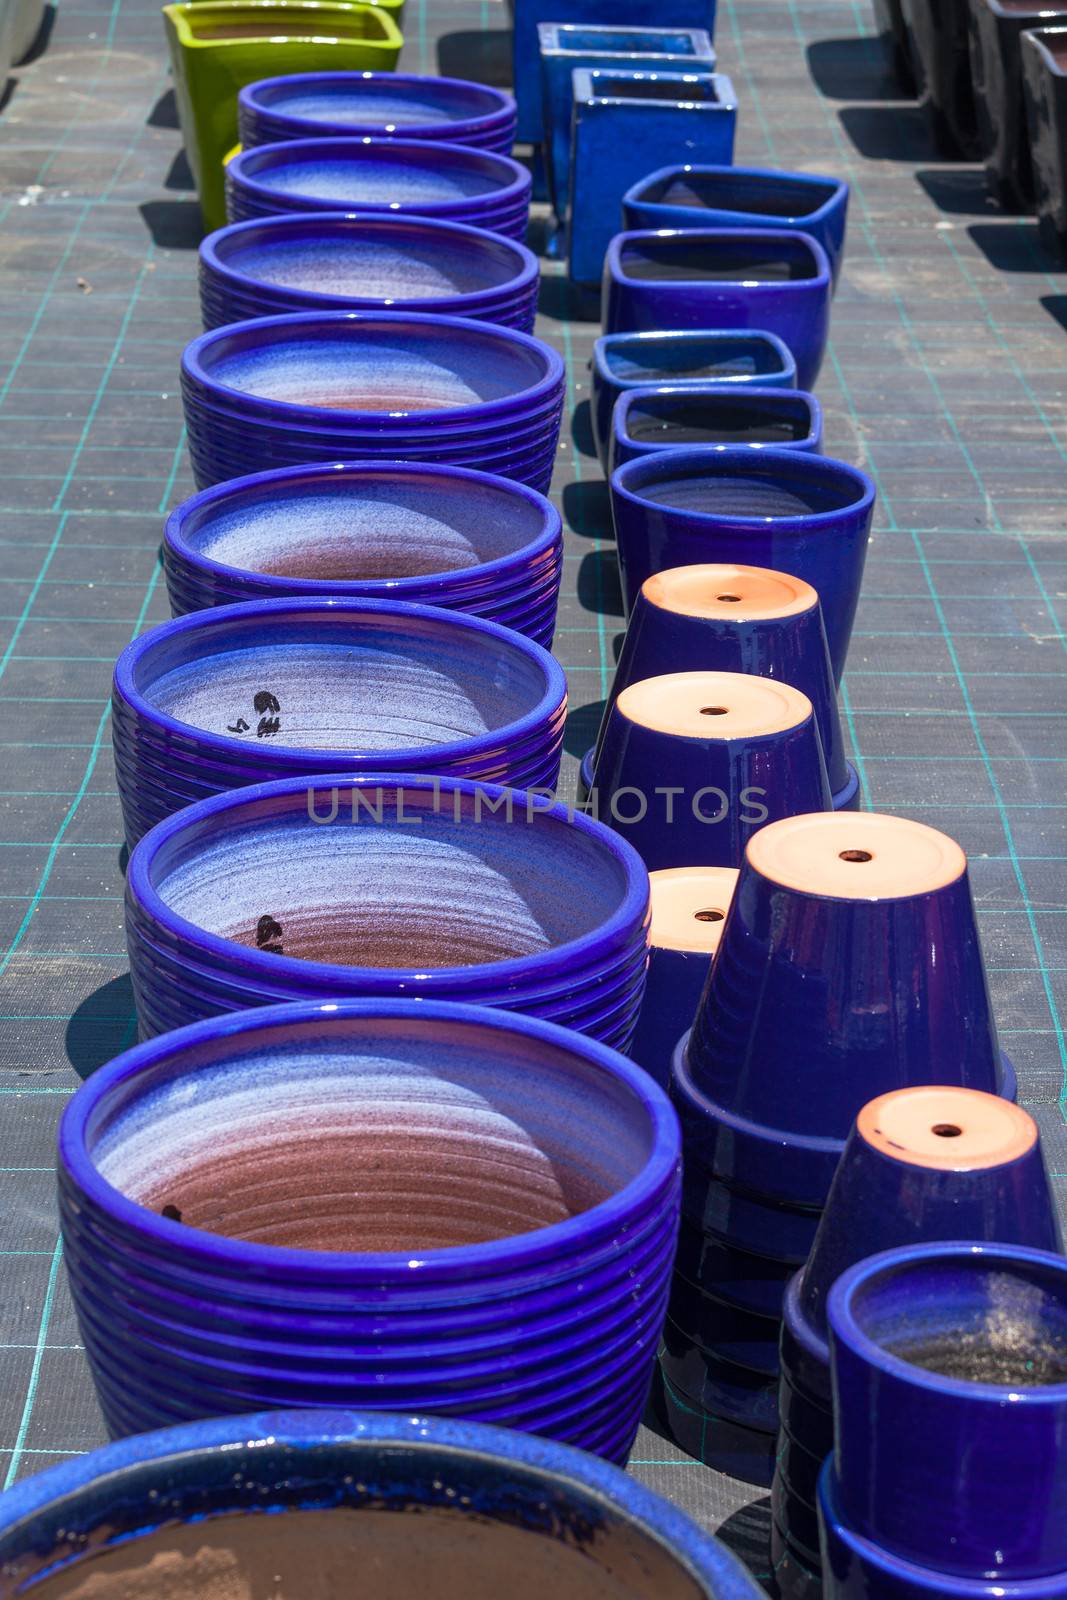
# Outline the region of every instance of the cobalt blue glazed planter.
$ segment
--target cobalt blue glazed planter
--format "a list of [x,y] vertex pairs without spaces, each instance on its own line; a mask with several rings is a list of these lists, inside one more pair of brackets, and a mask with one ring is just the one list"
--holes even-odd
[[841,682],[862,578],[875,495],[873,481],[859,469],[832,459],[788,450],[702,449],[660,451],[621,466],[611,478],[612,508],[624,597],[629,613],[646,578],[667,568],[708,562],[756,565],[789,573],[810,583],[819,595],[836,683]]
[[157,824],[132,853],[127,876],[126,924],[133,986],[144,1037],[194,1020],[273,1001],[351,997],[456,999],[534,1014],[627,1048],[641,1004],[647,959],[648,877],[638,854],[612,831],[545,795],[452,778],[380,774],[289,779],[217,795]]
[[60,1207],[65,1260],[97,1391],[112,1435],[261,1405],[338,1403],[415,1414],[433,1410],[546,1434],[625,1462],[647,1397],[674,1251],[679,1185],[678,1123],[662,1090],[617,1052],[546,1022],[479,1007],[417,1001],[344,1001],[260,1009],[203,1023],[129,1050],[88,1079],[68,1107],[59,1132]]
[[703,1464],[741,1480],[769,1488],[772,1483],[777,1424],[774,1399],[774,1381],[738,1365],[712,1357],[679,1332],[668,1316],[664,1324],[664,1340],[658,1357],[669,1434],[677,1445]]
[[[573,98],[568,263],[571,280],[592,285],[600,281],[608,247],[619,226],[623,196],[632,183],[676,153],[680,146],[696,158],[723,165],[732,162],[738,106],[731,81],[723,74],[700,71],[680,72],[577,69],[573,74]],[[643,327],[669,327],[674,324],[662,318]],[[618,331],[628,324],[604,325],[604,332]],[[714,323],[682,322],[680,326],[718,326]]]
[[461,468],[395,463],[329,462],[239,477],[190,497],[171,513],[164,531],[164,567],[172,610],[175,616],[207,607],[257,599],[337,597],[413,601],[480,615],[521,632],[549,649],[553,636],[562,567],[562,525],[559,512],[542,494],[509,480]]
[[1034,30],[1023,34],[1021,41],[1022,68],[1039,229],[1042,242],[1053,254],[1067,255],[1067,27]]
[[532,184],[528,170],[510,157],[439,140],[380,138],[304,138],[263,146],[235,155],[226,165],[227,218],[231,222],[287,213],[354,211],[373,214],[409,214],[470,224],[520,240],[525,237]]
[[241,88],[238,97],[239,140],[243,149],[290,140],[329,137],[371,137],[397,134],[406,139],[445,141],[510,156],[514,135],[517,108],[511,94],[488,85],[459,79],[384,72],[314,72],[267,78]]
[[901,0],[901,11],[908,38],[908,55],[913,68],[917,96],[927,115],[937,148],[946,156],[976,161],[984,154],[978,129],[969,55],[967,0]]
[[440,313],[493,322],[531,333],[536,315],[539,280],[538,260],[524,245],[478,228],[426,218],[327,214],[293,214],[233,224],[208,236],[200,245],[199,280],[202,321],[206,330],[250,318],[284,313],[341,310],[383,310]]
[[683,163],[662,168],[637,181],[627,192],[623,201],[623,227],[628,230],[667,229],[769,229],[799,231],[817,240],[828,256],[835,285],[838,280],[845,243],[849,189],[847,182],[826,176],[773,169]]
[[[113,1555],[125,1574],[165,1550],[178,1567],[170,1600],[203,1600],[201,1550],[208,1549],[236,1582],[254,1581],[267,1567],[288,1592],[344,1592],[353,1571],[373,1571],[376,1600],[402,1600],[414,1592],[433,1593],[443,1571],[452,1574],[468,1600],[493,1600],[503,1560],[514,1600],[533,1600],[549,1586],[578,1600],[626,1600],[632,1578],[653,1583],[661,1600],[759,1600],[760,1591],[733,1555],[680,1511],[612,1466],[564,1445],[487,1425],[431,1416],[413,1417],[337,1410],[269,1411],[183,1424],[109,1445],[22,1481],[0,1500],[0,1562],[18,1585],[45,1571],[72,1582],[107,1572]],[[50,1592],[46,1577],[32,1587],[45,1598]]]
[[676,1269],[692,1281],[712,1284],[721,1298],[744,1309],[781,1317],[786,1286],[797,1270],[796,1264],[746,1250],[701,1229],[698,1224],[683,1216],[680,1229]]
[[338,459],[411,460],[477,468],[546,490],[554,464],[564,397],[564,367],[561,358],[544,343],[518,331],[468,319],[407,312],[326,312],[261,318],[208,332],[188,344],[182,358],[182,394],[194,475],[200,489],[250,472]]
[[708,228],[614,233],[603,262],[602,320],[605,333],[673,328],[766,329],[780,336],[795,358],[800,389],[814,390],[828,338],[832,289],[830,266],[824,249],[807,235],[777,228]]
[[534,641],[482,618],[402,601],[284,598],[208,609],[165,622],[136,638],[117,659],[112,695],[112,739],[127,842],[131,848],[153,825],[182,807],[222,791],[291,776],[349,772],[425,772],[553,791],[558,777],[567,707],[566,675],[552,656]]
[[776,448],[822,453],[822,410],[815,396],[808,392],[756,385],[729,386],[712,381],[677,387],[649,386],[625,390],[615,404],[608,472],[638,456],[681,447],[743,447],[755,449]]
[[649,333],[600,336],[593,349],[591,406],[594,439],[602,467],[608,472],[613,410],[621,394],[638,387],[706,387],[708,383],[796,389],[796,366],[792,354],[777,336],[761,331],[738,334],[711,330],[671,330]]

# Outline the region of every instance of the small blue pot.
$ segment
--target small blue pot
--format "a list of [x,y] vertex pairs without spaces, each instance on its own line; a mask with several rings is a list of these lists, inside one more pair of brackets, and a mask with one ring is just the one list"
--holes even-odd
[[732,387],[712,382],[674,388],[651,386],[626,390],[615,404],[609,462],[610,472],[635,457],[667,449],[700,447],[765,449],[774,448],[822,453],[822,408],[811,393],[757,385]]
[[223,791],[291,776],[349,772],[425,772],[553,791],[558,777],[567,707],[566,676],[552,656],[533,641],[483,618],[397,601],[301,598],[257,601],[194,613],[160,624],[134,640],[118,658],[113,683],[112,728],[116,773],[129,847],[156,823],[192,802]]
[[200,304],[205,330],[260,316],[309,311],[380,310],[426,312],[473,318],[533,332],[540,275],[537,259],[523,244],[477,228],[422,217],[297,214],[232,224],[209,235],[200,245]]
[[330,462],[245,476],[195,494],[171,512],[164,531],[164,567],[172,611],[178,615],[212,606],[257,599],[346,597],[426,603],[482,616],[523,633],[548,648],[552,643],[562,568],[562,525],[559,512],[543,495],[515,482],[466,469],[401,463]]
[[648,877],[637,853],[609,829],[545,797],[447,777],[368,775],[288,779],[215,796],[159,823],[132,852],[127,877],[127,941],[142,1033],[147,1037],[204,1017],[281,1000],[422,997],[495,1005],[544,1017],[625,1049],[631,1039],[642,997],[647,957]]
[[244,151],[265,144],[301,139],[400,135],[405,139],[449,142],[510,156],[514,135],[517,111],[511,94],[488,85],[459,79],[384,72],[314,72],[267,78],[241,88],[238,95],[239,140]]
[[626,608],[629,613],[646,578],[667,568],[708,562],[756,565],[786,572],[807,581],[819,594],[835,681],[841,682],[862,579],[875,496],[874,484],[864,472],[843,462],[788,450],[675,450],[655,453],[625,464],[611,476],[612,509]]
[[821,245],[829,260],[835,285],[838,279],[845,245],[849,187],[843,180],[814,174],[748,167],[717,166],[683,163],[649,173],[627,191],[623,204],[623,225],[626,230],[665,229],[785,229],[806,233]]
[[635,388],[706,388],[710,382],[736,387],[744,385],[796,389],[796,364],[790,351],[776,335],[763,331],[736,333],[713,331],[670,330],[639,334],[602,335],[593,347],[591,404],[593,435],[601,465],[608,472],[613,413],[619,396]]
[[813,391],[820,370],[829,331],[832,286],[830,265],[823,246],[806,234],[780,229],[709,228],[673,231],[650,230],[616,233],[608,246],[603,268],[602,321],[605,333],[673,328],[765,329],[780,335],[796,360],[799,388]]

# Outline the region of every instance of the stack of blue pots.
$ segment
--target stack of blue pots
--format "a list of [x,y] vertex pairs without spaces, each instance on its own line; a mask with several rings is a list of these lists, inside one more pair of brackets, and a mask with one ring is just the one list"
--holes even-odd
[[516,105],[511,95],[488,85],[450,78],[367,71],[359,73],[303,73],[264,79],[241,89],[238,96],[238,123],[241,146],[246,150],[264,144],[319,137],[369,137],[393,132],[414,140],[440,140],[510,156],[516,125]]

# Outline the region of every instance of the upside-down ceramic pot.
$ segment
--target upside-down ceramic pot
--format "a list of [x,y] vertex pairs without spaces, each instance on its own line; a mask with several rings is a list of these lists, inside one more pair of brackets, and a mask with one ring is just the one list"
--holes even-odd
[[[732,161],[738,106],[731,81],[723,74],[708,72],[625,71],[617,69],[577,69],[573,74],[573,106],[568,251],[569,275],[574,282],[594,284],[600,281],[610,240],[618,228],[623,197],[629,187],[652,168],[660,167],[681,148],[701,160],[727,165]],[[642,326],[671,327],[669,319]],[[680,326],[702,326],[686,321]],[[617,331],[605,323],[605,332]]]
[[624,598],[629,613],[646,578],[673,566],[726,562],[773,568],[807,581],[819,595],[835,681],[841,681],[860,588],[875,497],[874,484],[862,470],[831,458],[791,450],[679,449],[632,459],[611,475],[611,501]]
[[833,1283],[855,1262],[886,1249],[950,1239],[983,1240],[1060,1251],[1060,1229],[1035,1123],[1026,1111],[1003,1098],[959,1087],[929,1086],[892,1091],[864,1105],[845,1145],[808,1263],[789,1285],[785,1299],[781,1354],[780,1433],[775,1485],[774,1554],[779,1587],[787,1597],[806,1595],[818,1565],[817,1482],[819,1469],[834,1445],[826,1305]]
[[968,0],[901,0],[901,11],[908,38],[908,56],[912,64],[917,95],[926,112],[936,144],[943,155],[971,160],[978,159],[983,153],[976,113],[969,55],[968,30]]
[[478,319],[533,332],[540,275],[537,258],[522,243],[464,224],[417,217],[316,213],[265,218],[233,224],[210,235],[200,245],[199,282],[202,319],[205,329],[261,316],[292,312],[366,309],[438,313]]
[[307,72],[262,79],[241,89],[238,99],[238,134],[243,149],[293,139],[395,135],[417,140],[442,140],[510,155],[517,113],[512,95],[486,84],[445,77],[392,73]]
[[207,607],[257,599],[342,597],[410,601],[478,614],[528,635],[547,648],[551,646],[562,570],[562,525],[559,511],[543,496],[520,483],[467,469],[402,463],[327,462],[305,467],[285,468],[235,479],[195,494],[173,510],[164,529],[164,567],[172,611],[175,616]]
[[1067,1455],[1062,1448],[1067,1411],[1067,1258],[1010,1244],[961,1242],[904,1247],[872,1256],[847,1270],[830,1291],[829,1315],[836,1448],[819,1481],[826,1594],[833,1600],[902,1600],[906,1597],[1002,1596],[1051,1600],[1067,1593]]
[[679,329],[647,333],[602,335],[596,342],[591,365],[592,375],[591,409],[594,440],[602,467],[608,472],[614,408],[620,397],[634,388],[704,389],[711,383],[732,387],[752,386],[796,389],[796,364],[791,352],[778,336],[764,331],[734,333],[711,330],[692,331]]
[[698,446],[764,448],[783,448],[822,453],[822,410],[815,396],[807,392],[755,385],[726,386],[710,382],[672,388],[650,386],[624,391],[614,408],[609,473],[628,460],[663,449]]
[[149,1036],[203,1017],[278,1000],[351,996],[456,999],[539,1015],[626,1049],[637,1023],[647,963],[648,876],[638,854],[612,830],[538,791],[513,790],[446,776],[336,775],[324,779],[288,778],[202,800],[156,825],[132,852],[127,877],[127,943],[142,1035]]
[[1026,30],[1047,24],[1057,16],[1067,17],[1067,0],[969,0],[970,12],[969,34],[972,74],[978,124],[984,150],[987,181],[994,200],[1005,210],[1027,210],[1034,200],[1033,168],[1027,129],[1020,36]]
[[1024,90],[1039,230],[1042,242],[1053,254],[1067,255],[1067,27],[1032,30],[1023,34],[1020,41]]
[[396,64],[404,41],[395,20],[400,8],[387,5],[342,4],[337,0],[197,0],[193,3],[170,4],[163,8],[180,123],[187,157],[197,185],[205,228],[214,229],[226,222],[223,160],[237,141],[237,96],[240,89],[281,65],[294,68],[390,71]]
[[766,329],[779,335],[796,359],[799,388],[813,390],[828,338],[832,289],[830,263],[822,246],[808,235],[777,228],[685,228],[672,231],[653,229],[615,233],[603,262],[602,319],[605,332],[652,331],[660,327]]
[[627,191],[623,201],[623,227],[628,230],[671,229],[776,229],[802,232],[817,240],[827,255],[836,285],[844,252],[849,188],[845,181],[822,175],[749,167],[685,164],[662,167],[639,180]]
[[881,38],[888,57],[890,66],[901,88],[910,96],[915,92],[915,78],[909,52],[908,32],[904,20],[901,0],[873,0],[873,8],[876,30]]

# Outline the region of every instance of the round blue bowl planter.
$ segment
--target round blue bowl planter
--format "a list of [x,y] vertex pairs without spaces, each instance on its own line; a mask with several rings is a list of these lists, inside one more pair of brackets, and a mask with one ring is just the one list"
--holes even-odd
[[815,396],[807,392],[752,384],[734,387],[708,382],[675,388],[651,386],[624,391],[615,404],[609,466],[611,472],[632,458],[667,449],[700,447],[765,449],[776,448],[822,453],[823,413]]
[[532,332],[537,310],[539,267],[536,257],[523,244],[466,224],[406,216],[365,216],[338,212],[288,215],[232,224],[207,236],[200,245],[199,278],[202,319],[205,330],[252,318],[286,313],[340,310],[406,310],[466,317]]
[[562,568],[562,523],[558,510],[542,495],[522,484],[467,469],[406,463],[331,462],[252,474],[194,494],[171,513],[164,532],[164,567],[172,611],[178,615],[212,606],[259,599],[335,597],[408,601],[468,612],[516,629],[548,648],[552,643]]
[[547,489],[554,465],[564,397],[563,360],[542,341],[517,331],[469,319],[403,312],[325,312],[260,318],[207,332],[187,345],[182,357],[182,391],[192,467],[199,488],[252,472],[339,459],[406,460],[471,467]]
[[605,333],[675,328],[764,329],[779,335],[795,357],[799,389],[811,391],[815,387],[829,332],[832,281],[829,261],[821,245],[806,234],[780,229],[704,229],[676,231],[646,230],[616,234],[608,248],[603,273],[602,322]]
[[258,601],[197,612],[158,625],[129,644],[115,664],[111,725],[118,787],[130,848],[158,821],[198,799],[230,789],[290,776],[348,772],[426,772],[551,791],[557,783],[567,706],[566,675],[551,655],[530,639],[479,617],[398,601],[300,598]]
[[58,1134],[61,1220],[72,1290],[102,1408],[115,1436],[179,1420],[284,1402],[315,1406],[330,1401],[407,1413],[438,1411],[548,1434],[624,1462],[644,1408],[659,1337],[677,1230],[679,1147],[677,1122],[665,1095],[644,1072],[601,1044],[539,1020],[480,1007],[390,1000],[280,1006],[212,1020],[136,1047],[97,1072],[72,1100]]
[[528,223],[532,182],[529,170],[508,156],[438,140],[351,137],[301,139],[260,146],[234,156],[226,165],[227,218],[231,222],[297,212],[355,211],[371,214],[406,214],[470,224],[521,241]]
[[495,1005],[549,1019],[627,1049],[644,993],[649,878],[636,852],[607,828],[541,795],[442,777],[340,774],[320,779],[295,778],[222,794],[158,823],[132,852],[127,877],[126,923],[132,978],[143,1037],[226,1011],[291,999],[426,997]]
[[838,279],[845,246],[849,185],[841,179],[821,175],[760,168],[683,164],[658,169],[635,183],[623,198],[623,225],[626,230],[675,229],[769,229],[802,232],[815,239],[828,256],[835,285]]
[[808,582],[819,595],[836,684],[844,669],[863,573],[875,496],[873,481],[859,469],[833,459],[787,450],[746,450],[680,449],[660,452],[625,464],[611,476],[612,509],[626,608],[629,613],[646,578],[667,568],[707,562],[756,565],[789,573]]
[[446,141],[510,156],[514,136],[517,110],[512,95],[488,85],[459,79],[386,72],[314,72],[267,78],[241,88],[238,95],[239,140],[244,150],[271,143],[314,138],[395,136],[423,141]]

